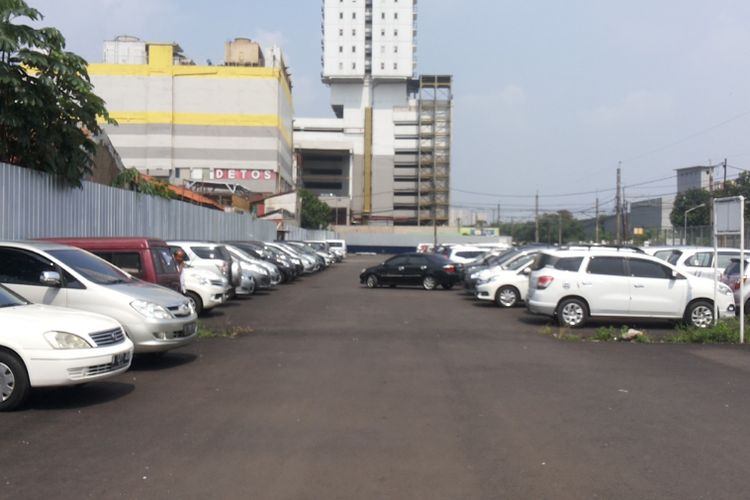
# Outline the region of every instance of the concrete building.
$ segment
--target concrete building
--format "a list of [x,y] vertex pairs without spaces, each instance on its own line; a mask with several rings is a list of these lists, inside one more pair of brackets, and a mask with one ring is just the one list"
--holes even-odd
[[677,177],[677,190],[679,194],[690,189],[700,188],[705,189],[712,190],[714,182],[714,176],[715,166],[695,166],[676,169]]
[[299,163],[298,184],[314,192],[335,209],[337,220],[353,223],[388,225],[406,225],[447,224],[449,219],[450,149],[451,142],[452,76],[444,75],[415,77],[416,59],[416,1],[323,0],[323,81],[330,87],[333,118],[299,118],[295,120],[295,149]]
[[270,50],[272,57],[266,58],[258,45],[246,38],[229,42],[225,48],[227,59],[223,65],[195,65],[175,43],[148,43],[132,37],[119,37],[104,44],[104,64],[90,64],[88,70],[97,94],[104,99],[111,116],[119,124],[103,126],[126,166],[137,168],[144,173],[176,184],[215,183],[237,185],[253,192],[268,193],[288,192],[294,188],[292,150],[293,106],[290,80],[281,51],[277,47]]

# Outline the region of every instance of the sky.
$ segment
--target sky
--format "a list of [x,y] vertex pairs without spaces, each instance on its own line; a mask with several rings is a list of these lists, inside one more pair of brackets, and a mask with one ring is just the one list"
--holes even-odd
[[[632,201],[676,192],[675,168],[727,161],[729,179],[750,166],[750,3],[745,0],[630,0],[623,2],[592,0],[418,0],[418,73],[454,74],[454,108],[451,204],[463,207],[501,207],[502,218],[531,216],[537,191],[541,211],[567,208],[582,217],[592,214],[597,195],[604,210],[613,209],[617,166],[621,165],[626,198]],[[329,90],[320,82],[321,0],[26,0],[45,15],[44,25],[56,26],[67,38],[68,48],[92,62],[102,62],[102,41],[124,33],[150,41],[177,41],[198,64],[222,60],[224,41],[241,36],[282,46],[292,73],[296,117],[330,117]]]

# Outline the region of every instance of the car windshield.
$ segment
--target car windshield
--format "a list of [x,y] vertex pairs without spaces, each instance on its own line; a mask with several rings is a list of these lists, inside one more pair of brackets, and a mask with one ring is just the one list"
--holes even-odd
[[514,271],[520,269],[533,263],[536,255],[525,255],[527,256],[520,257],[508,263],[505,268]]
[[25,299],[6,288],[0,285],[0,308],[12,307],[17,306],[30,304]]
[[210,248],[212,247],[191,246],[191,250],[201,259],[217,260],[228,260],[222,254],[219,247]]
[[343,247],[343,244],[340,242],[330,241],[332,242],[328,242],[328,245],[331,247]]
[[104,260],[89,253],[78,249],[67,249],[63,250],[52,250],[47,252],[80,274],[91,282],[102,285],[109,285],[125,283],[129,283],[134,280],[123,271]]

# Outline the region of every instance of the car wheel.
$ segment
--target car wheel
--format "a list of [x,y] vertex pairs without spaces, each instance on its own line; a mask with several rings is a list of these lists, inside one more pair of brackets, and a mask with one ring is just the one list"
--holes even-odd
[[561,327],[576,328],[583,326],[588,315],[587,307],[584,302],[579,299],[573,298],[563,300],[558,306],[557,311],[557,319],[558,323]]
[[452,283],[445,283],[440,286],[446,290],[450,290],[453,288],[454,284]]
[[425,290],[434,290],[437,286],[438,284],[436,279],[432,276],[427,276],[423,278],[422,285]]
[[30,390],[30,386],[27,372],[25,367],[19,358],[15,355],[6,351],[0,351],[0,411],[10,411],[15,409],[22,405],[26,399]]
[[189,291],[186,294],[186,296],[196,312],[197,316],[201,314],[203,310],[203,304],[202,300],[199,295],[193,292]]
[[700,328],[707,328],[713,324],[714,312],[712,304],[708,301],[703,300],[699,300],[690,304],[686,312],[686,322],[690,325]]
[[517,305],[519,301],[519,292],[515,287],[511,286],[502,286],[497,292],[495,298],[495,302],[497,306],[505,308],[509,308],[513,307]]
[[366,280],[366,284],[368,288],[376,288],[379,286],[379,282],[377,276],[373,274],[372,274],[368,276]]

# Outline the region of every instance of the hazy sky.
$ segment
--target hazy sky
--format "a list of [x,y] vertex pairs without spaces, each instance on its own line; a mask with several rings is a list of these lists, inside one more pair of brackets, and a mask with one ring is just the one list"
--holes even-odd
[[[464,206],[501,205],[504,216],[529,216],[535,190],[539,190],[541,209],[567,208],[579,212],[594,206],[595,194],[556,196],[600,190],[602,205],[614,198],[615,170],[621,160],[625,186],[628,199],[675,192],[674,168],[728,160],[730,178],[750,165],[750,3],[746,0],[631,0],[618,2],[595,0],[420,0],[418,6],[418,72],[423,73],[450,73],[454,75],[454,131],[451,203]],[[291,68],[297,116],[329,116],[328,90],[320,81],[321,0],[27,0],[46,15],[45,24],[57,26],[67,38],[69,48],[93,62],[101,62],[102,41],[124,33],[152,41],[177,41],[197,63],[223,59],[223,41],[239,36],[277,43],[285,50]]]

